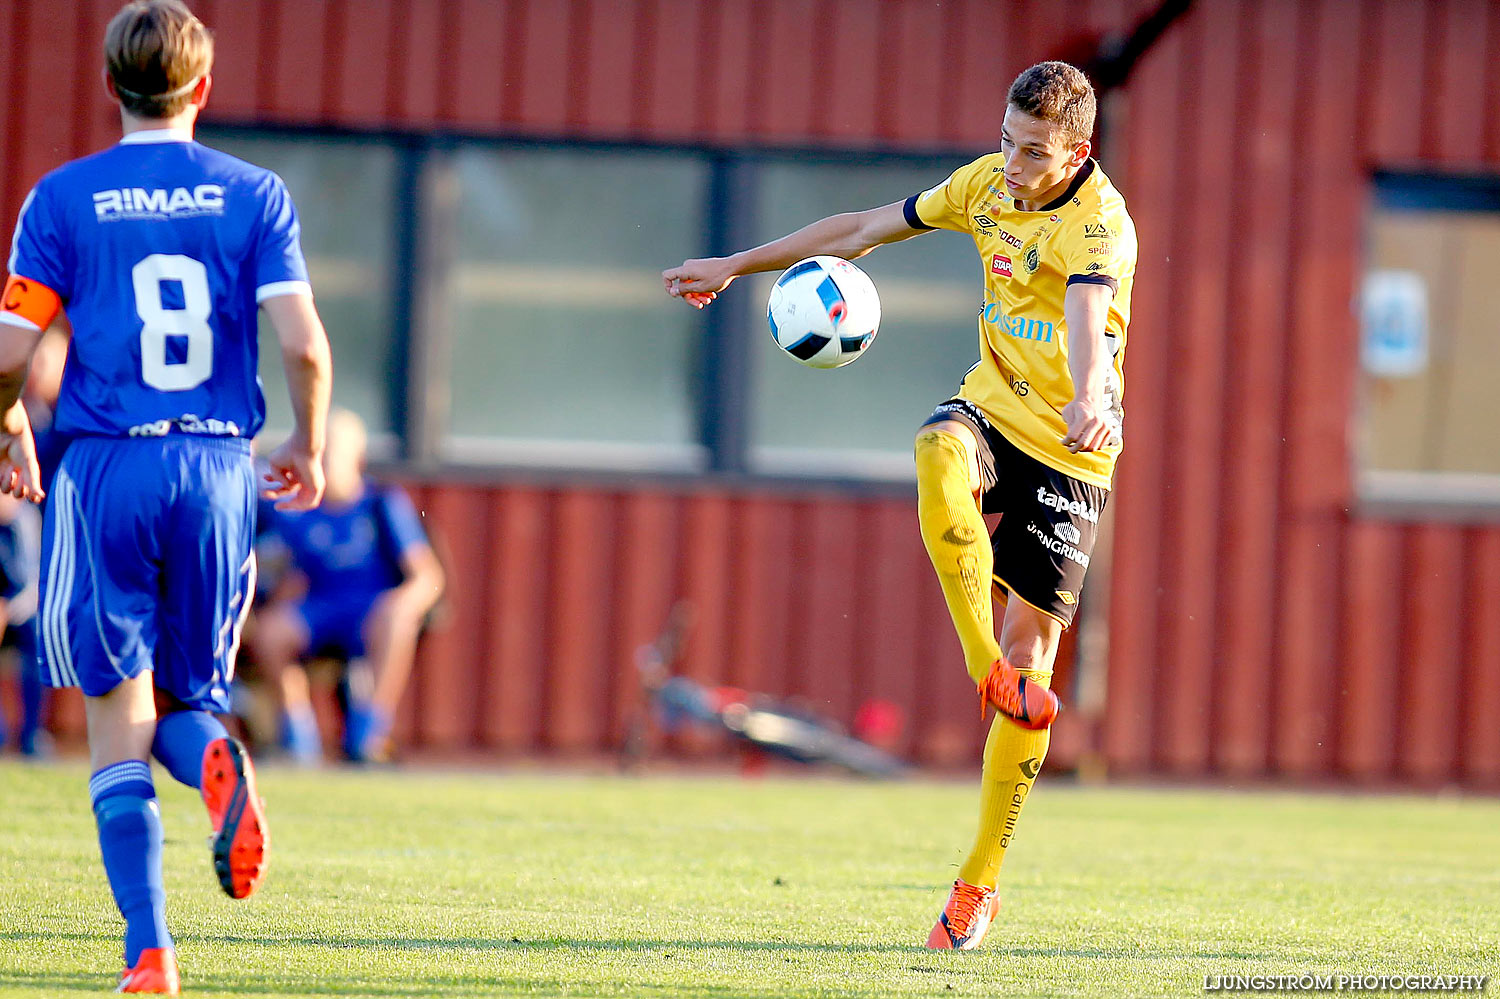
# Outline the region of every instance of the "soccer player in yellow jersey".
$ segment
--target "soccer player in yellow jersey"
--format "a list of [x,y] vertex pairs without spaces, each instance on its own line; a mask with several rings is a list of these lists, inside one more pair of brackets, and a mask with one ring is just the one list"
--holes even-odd
[[[1062,62],[1044,62],[1021,72],[1009,90],[998,151],[971,162],[928,191],[881,207],[828,217],[772,242],[722,258],[694,259],[662,272],[666,292],[702,309],[739,274],[777,270],[817,253],[857,258],[880,246],[941,227],[971,234],[983,262],[986,298],[979,320],[979,360],[965,376],[957,397],[941,404],[919,431],[915,445],[919,524],[982,702],[998,709],[985,748],[978,836],[926,945],[965,950],[979,945],[998,911],[997,882],[1001,862],[1048,747],[1049,727],[1061,706],[1048,687],[1061,633],[1073,618],[1121,443],[1123,359],[1136,254],[1135,232],[1122,198],[1090,155],[1096,100],[1084,73]],[[997,640],[992,592],[1005,607]],[[983,513],[1002,515],[988,540]]]

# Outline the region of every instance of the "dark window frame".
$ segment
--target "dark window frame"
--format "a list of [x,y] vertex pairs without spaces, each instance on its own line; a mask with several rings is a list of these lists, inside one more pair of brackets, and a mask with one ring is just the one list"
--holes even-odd
[[[931,166],[936,176],[986,150],[939,147],[923,149],[660,142],[393,129],[221,122],[209,119],[200,124],[201,139],[210,146],[218,135],[274,140],[361,139],[393,147],[397,156],[397,195],[392,201],[395,241],[389,285],[395,358],[386,383],[398,439],[393,459],[376,465],[409,479],[478,482],[514,481],[561,486],[580,484],[705,483],[778,492],[852,492],[874,495],[910,495],[912,483],[886,479],[752,470],[749,458],[753,360],[750,349],[749,309],[734,306],[733,295],[745,293],[745,283],[730,287],[719,307],[703,310],[698,337],[718,347],[699,351],[698,441],[706,450],[707,466],[703,471],[647,470],[594,470],[573,465],[462,464],[442,461],[428,401],[437,389],[429,379],[440,371],[431,354],[451,347],[417,332],[429,329],[435,276],[423,264],[432,261],[432,233],[426,230],[430,192],[424,180],[426,165],[447,151],[468,146],[508,149],[674,153],[702,157],[709,171],[701,248],[702,255],[721,255],[743,247],[753,226],[758,171],[767,164],[792,162],[801,165]],[[451,329],[438,329],[438,336],[451,338]]]

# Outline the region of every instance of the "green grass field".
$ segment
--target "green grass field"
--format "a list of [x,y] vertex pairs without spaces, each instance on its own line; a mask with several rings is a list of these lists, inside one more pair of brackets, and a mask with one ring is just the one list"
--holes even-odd
[[[261,772],[276,842],[271,877],[254,899],[235,903],[220,894],[209,867],[204,816],[195,796],[157,771],[165,824],[169,908],[188,994],[217,997],[526,995],[691,997],[1203,995],[1205,975],[1248,973],[1500,973],[1500,801],[1449,797],[1353,796],[1079,787],[1043,778],[1029,805],[1004,873],[1002,918],[982,952],[934,954],[921,948],[970,836],[976,801],[969,785],[945,783],[863,784],[827,779],[643,778],[407,772],[298,772],[270,769]],[[98,861],[82,763],[32,767],[0,762],[0,997],[106,992],[118,965],[120,926]]]

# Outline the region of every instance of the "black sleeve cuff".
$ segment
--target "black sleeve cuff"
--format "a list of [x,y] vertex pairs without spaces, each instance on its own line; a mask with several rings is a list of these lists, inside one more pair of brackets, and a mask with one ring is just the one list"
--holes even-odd
[[1067,280],[1067,285],[1080,284],[1096,284],[1108,287],[1113,293],[1118,294],[1118,280],[1112,276],[1094,273],[1087,273],[1083,274],[1071,274]]
[[909,227],[916,230],[931,230],[936,228],[922,221],[916,210],[916,203],[919,196],[915,194],[907,198],[903,206],[904,216]]

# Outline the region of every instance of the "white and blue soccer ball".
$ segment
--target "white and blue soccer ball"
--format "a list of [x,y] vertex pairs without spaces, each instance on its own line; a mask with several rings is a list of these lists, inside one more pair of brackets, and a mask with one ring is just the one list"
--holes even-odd
[[836,368],[859,358],[875,339],[881,316],[879,297],[872,280],[855,264],[835,256],[822,255],[803,259],[785,270],[775,281],[770,294],[767,313],[771,332],[776,345],[798,362],[813,368]]

